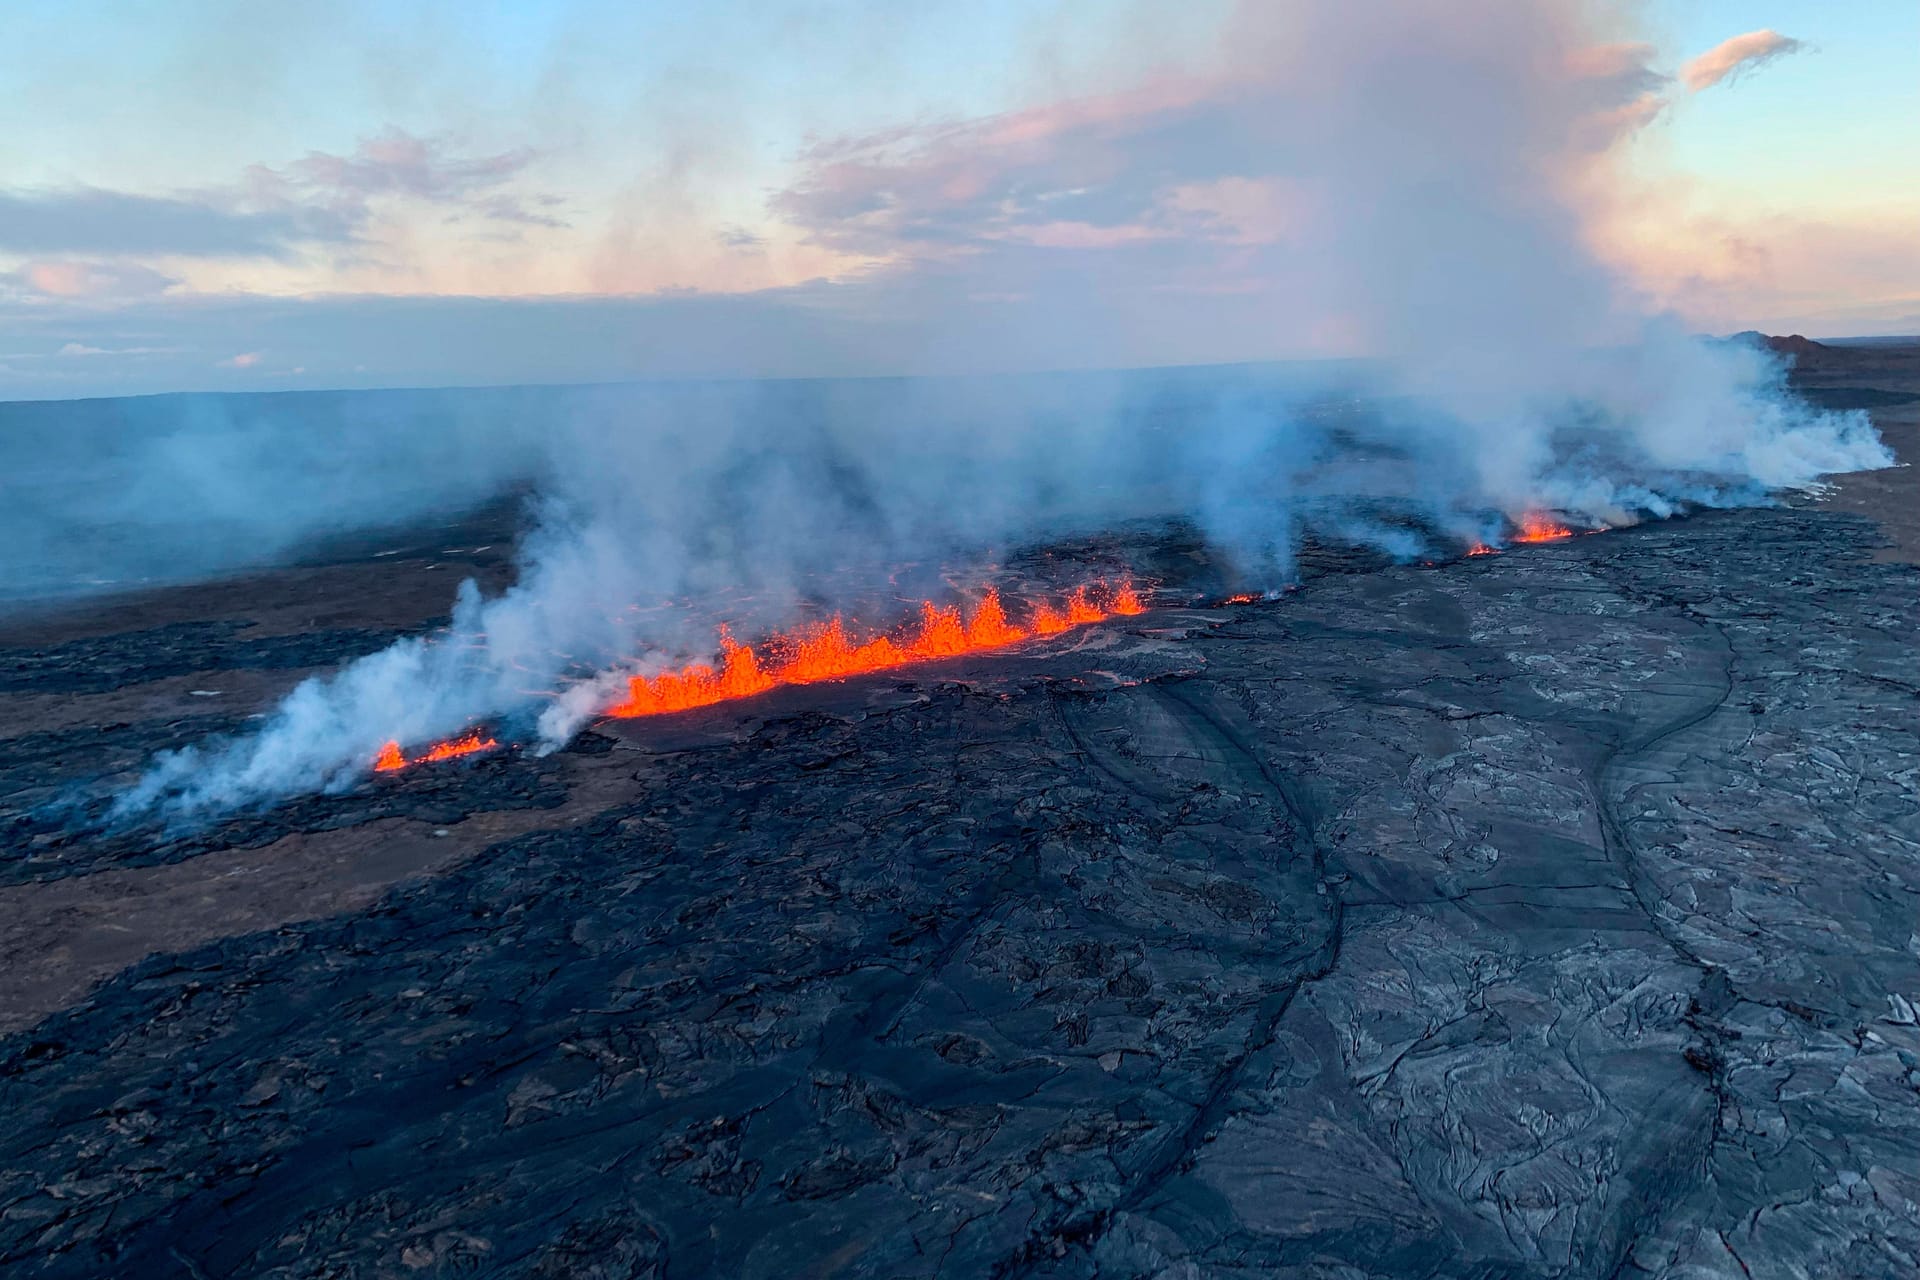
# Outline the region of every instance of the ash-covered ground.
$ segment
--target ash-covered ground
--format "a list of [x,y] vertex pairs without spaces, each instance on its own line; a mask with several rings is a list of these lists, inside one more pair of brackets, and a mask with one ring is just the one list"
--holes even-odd
[[[507,574],[509,508],[427,534],[341,543],[296,568],[16,622],[0,640],[0,1267],[17,1276],[1560,1276],[1910,1276],[1920,1267],[1920,487],[1902,468],[1774,509],[1716,513],[1434,566],[1377,567],[1331,556],[1287,599],[1218,609],[1171,604],[1032,649],[592,731],[548,758],[508,753],[408,772],[189,833],[83,834],[47,815],[49,800],[258,714],[301,677],[435,624],[460,576]],[[1906,459],[1920,434],[1920,351],[1875,349],[1806,358],[1796,380],[1823,403],[1866,407]],[[1205,578],[1204,549],[1171,535],[1126,548],[1164,584]]]

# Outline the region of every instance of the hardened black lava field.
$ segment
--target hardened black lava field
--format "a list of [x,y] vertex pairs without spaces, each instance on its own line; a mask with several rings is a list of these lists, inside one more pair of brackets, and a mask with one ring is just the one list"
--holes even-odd
[[[297,567],[19,622],[0,641],[0,882],[0,1265],[9,1276],[1172,1277],[1905,1276],[1920,1269],[1920,487],[1899,468],[1766,509],[1725,511],[1443,563],[1320,573],[1283,599],[1225,606],[1174,602],[1081,631],[1062,645],[775,694],[666,720],[601,723],[551,756],[509,750],[411,770],[188,833],[79,834],[46,816],[49,800],[259,713],[299,678],[436,623],[458,574],[506,575],[504,510],[402,543],[346,545]],[[1914,458],[1920,351],[1879,348],[1804,359],[1796,381],[1818,401],[1866,407],[1903,458]],[[1130,549],[1165,581],[1202,551],[1150,540]]]

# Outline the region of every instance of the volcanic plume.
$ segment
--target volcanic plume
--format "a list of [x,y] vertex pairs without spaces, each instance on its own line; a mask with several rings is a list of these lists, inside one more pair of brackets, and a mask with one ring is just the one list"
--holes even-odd
[[[1891,461],[1862,414],[1818,413],[1787,395],[1777,357],[1751,344],[1704,342],[1638,305],[1635,287],[1591,249],[1586,222],[1606,199],[1610,150],[1643,116],[1629,110],[1656,77],[1612,9],[1571,0],[1525,6],[1392,0],[1384,6],[1246,5],[1209,68],[1089,102],[824,145],[774,207],[807,235],[883,261],[864,282],[866,304],[940,348],[969,349],[986,299],[1017,298],[1042,315],[1055,364],[1088,366],[1138,348],[1060,349],[1078,333],[1158,334],[1185,353],[1198,333],[1233,351],[1264,324],[1296,332],[1304,316],[1372,361],[1318,366],[1242,365],[1129,373],[614,388],[581,393],[537,427],[544,452],[517,584],[492,598],[463,588],[445,636],[412,638],[299,688],[250,738],[161,758],[120,808],[205,812],[361,778],[387,742],[434,743],[481,723],[516,722],[537,750],[554,747],[611,706],[676,706],[802,674],[804,648],[712,651],[718,623],[740,635],[805,634],[831,654],[856,654],[879,638],[795,629],[866,601],[910,565],[975,596],[986,568],[1026,549],[1139,521],[1189,521],[1242,583],[1271,591],[1295,581],[1294,550],[1308,536],[1370,545],[1397,559],[1436,558],[1530,533],[1526,513],[1549,510],[1557,530],[1606,528],[1699,506],[1767,502],[1771,491]],[[1285,215],[1269,226],[1227,216],[1225,196],[1259,190]],[[1078,258],[1036,253],[1065,227],[1090,245]],[[1248,297],[1273,299],[1265,322],[1245,310]]]

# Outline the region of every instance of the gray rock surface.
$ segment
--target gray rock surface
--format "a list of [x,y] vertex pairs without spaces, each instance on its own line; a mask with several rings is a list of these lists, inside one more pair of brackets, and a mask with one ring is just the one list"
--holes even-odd
[[413,787],[455,807],[575,785],[587,767],[626,773],[619,797],[586,820],[501,841],[356,913],[227,938],[143,963],[0,1046],[0,1266],[18,1276],[1481,1276],[1908,1276],[1920,1263],[1920,569],[1865,562],[1877,536],[1864,519],[1786,509],[1718,514],[1449,564],[1320,577],[1286,600],[1226,609],[1158,609],[1055,655],[968,666],[962,682],[886,682],[857,709],[799,699],[701,736],[633,722],[544,763],[513,756],[314,803],[400,813]]

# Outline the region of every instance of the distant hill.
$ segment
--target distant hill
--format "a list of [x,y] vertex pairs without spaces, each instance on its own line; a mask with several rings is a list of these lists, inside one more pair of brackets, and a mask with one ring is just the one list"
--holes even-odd
[[1783,336],[1768,335],[1750,330],[1733,335],[1727,340],[1764,346],[1777,354],[1788,355],[1800,361],[1818,358],[1830,350],[1826,345],[1798,334]]

